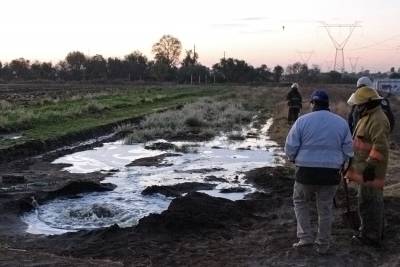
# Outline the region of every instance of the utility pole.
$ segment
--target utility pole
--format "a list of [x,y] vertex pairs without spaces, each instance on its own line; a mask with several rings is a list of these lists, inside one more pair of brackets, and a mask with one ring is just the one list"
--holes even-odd
[[193,54],[193,58],[192,71],[193,69],[194,64],[195,66],[196,54],[196,50],[195,45],[194,43],[194,47],[193,52],[194,50]]
[[193,52],[193,57],[192,62],[188,63],[192,65],[191,68],[191,72],[190,70],[191,76],[190,75],[191,80],[191,85],[193,85],[193,67],[195,63],[195,57],[196,59],[195,55],[196,55],[195,45],[194,43]]
[[[360,26],[358,21],[353,24],[328,24],[324,22],[321,22],[323,27],[325,28],[336,50],[335,54],[334,63],[334,70],[337,71],[338,69],[342,72],[344,72],[345,68],[344,52],[344,48],[356,27],[362,27]],[[348,33],[342,42],[337,41],[333,36],[331,30],[334,28],[343,28],[348,29]]]
[[196,48],[194,43],[194,47],[193,60],[193,64],[197,63],[195,62],[196,58]]

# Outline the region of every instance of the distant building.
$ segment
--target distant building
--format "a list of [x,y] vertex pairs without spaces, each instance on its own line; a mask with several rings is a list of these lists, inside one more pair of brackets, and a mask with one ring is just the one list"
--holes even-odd
[[376,79],[378,80],[374,80],[374,88],[379,91],[384,93],[391,94],[400,95],[400,79]]

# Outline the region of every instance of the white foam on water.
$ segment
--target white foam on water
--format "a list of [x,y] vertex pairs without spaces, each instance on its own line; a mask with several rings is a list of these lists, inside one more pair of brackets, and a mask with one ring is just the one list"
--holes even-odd
[[[118,172],[106,178],[103,182],[117,184],[115,191],[85,194],[72,198],[62,198],[51,201],[40,206],[37,212],[32,211],[23,215],[22,219],[28,226],[27,232],[34,234],[57,234],[84,229],[94,229],[117,224],[122,227],[131,226],[137,224],[138,220],[151,213],[160,213],[168,207],[172,199],[160,195],[144,196],[140,193],[147,187],[153,185],[171,185],[186,182],[204,182],[205,178],[210,175],[225,179],[227,182],[218,182],[215,189],[200,191],[210,195],[235,200],[243,199],[244,195],[255,190],[251,185],[247,184],[241,179],[244,172],[258,167],[273,166],[279,161],[279,152],[276,144],[267,137],[267,129],[272,123],[271,119],[259,133],[257,138],[250,138],[243,141],[231,141],[225,136],[219,136],[208,142],[174,142],[175,145],[194,145],[197,153],[185,153],[180,156],[165,158],[164,162],[172,165],[147,167],[141,166],[124,167],[135,159],[155,156],[165,153],[165,151],[149,150],[145,149],[143,144],[125,145],[121,142],[106,143],[101,147],[64,156],[54,161],[54,163],[62,163],[73,164],[65,170],[74,173],[86,173],[105,170],[118,169]],[[220,188],[245,187],[247,192],[241,193],[220,193]],[[256,129],[249,128],[248,132],[256,132]],[[246,130],[242,134],[247,135]]]

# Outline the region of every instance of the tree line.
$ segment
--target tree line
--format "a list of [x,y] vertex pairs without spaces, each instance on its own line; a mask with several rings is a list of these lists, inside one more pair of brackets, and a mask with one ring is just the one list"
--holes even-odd
[[[232,58],[221,58],[219,62],[208,68],[200,63],[198,53],[193,50],[185,50],[182,62],[180,60],[183,46],[178,39],[170,35],[165,35],[151,47],[155,58],[150,60],[138,50],[121,58],[115,57],[105,58],[101,55],[88,56],[79,51],[69,52],[65,58],[56,64],[49,62],[30,61],[24,58],[19,58],[3,64],[0,61],[0,82],[40,80],[67,81],[113,81],[117,80],[126,81],[152,81],[185,83],[189,84],[198,83],[220,83],[225,82],[238,83],[261,82],[279,82],[283,79],[287,81],[344,83],[353,82],[359,75],[369,75],[368,71],[356,74],[341,73],[333,71],[326,73],[322,73],[319,67],[314,64],[311,68],[306,64],[298,62],[287,66],[286,70],[280,65],[270,68],[264,64],[259,67],[254,67],[243,60]],[[397,72],[392,72],[392,76],[396,77]],[[388,74],[376,74],[383,76]]]

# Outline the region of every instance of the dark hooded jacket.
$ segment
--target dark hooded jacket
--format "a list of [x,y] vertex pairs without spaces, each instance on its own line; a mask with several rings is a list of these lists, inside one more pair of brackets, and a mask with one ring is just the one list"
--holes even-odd
[[291,108],[302,108],[302,98],[300,94],[297,89],[297,88],[293,87],[295,88],[291,88],[291,89],[287,95],[286,99],[288,104],[288,107]]

